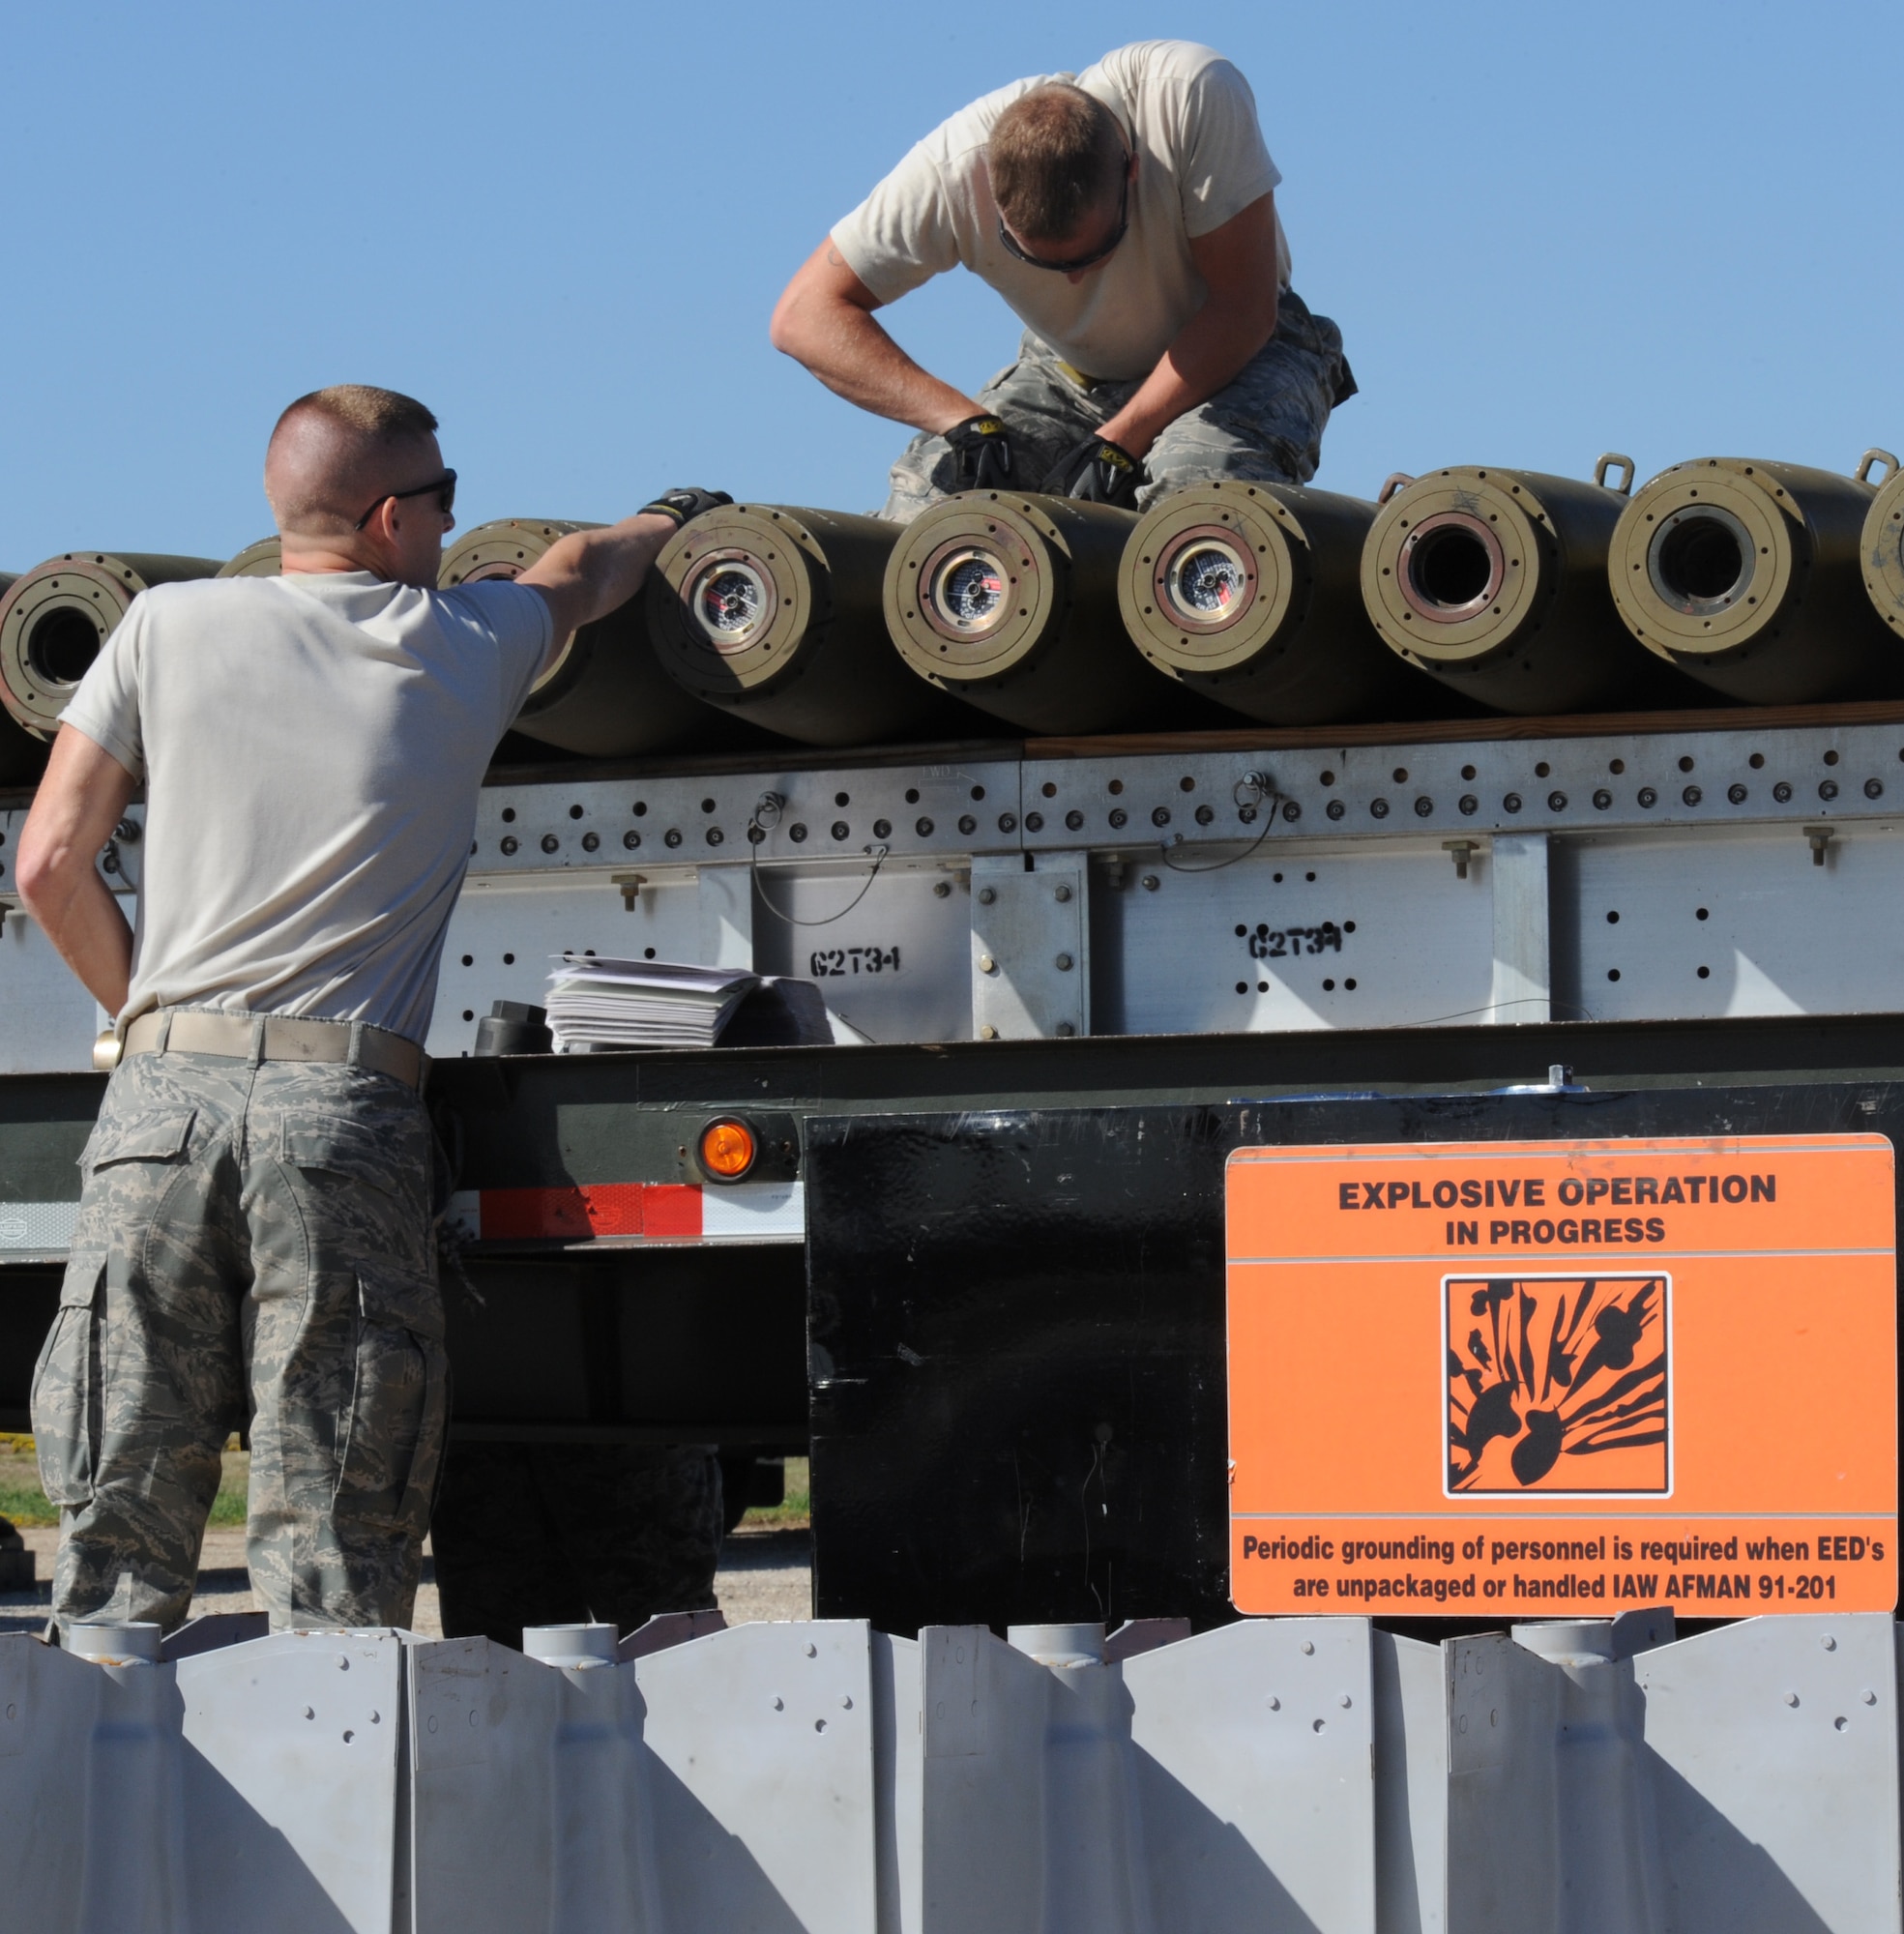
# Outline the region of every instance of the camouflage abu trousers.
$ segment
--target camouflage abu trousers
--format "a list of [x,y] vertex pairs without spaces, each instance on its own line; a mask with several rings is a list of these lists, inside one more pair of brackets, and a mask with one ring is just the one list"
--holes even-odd
[[274,1628],[408,1624],[446,1429],[448,1378],[429,1201],[430,1128],[420,1097],[396,1080],[349,1066],[288,1064],[170,1052],[129,1057],[116,1070],[84,1155],[82,1196],[57,1315],[35,1372],[32,1411],[43,1483],[63,1520],[52,1599],[56,1621],[156,1620],[169,1630],[186,1617],[227,1435],[250,1419],[248,1564]]
[[[1305,484],[1318,468],[1322,436],[1333,406],[1356,393],[1338,327],[1327,317],[1313,315],[1292,291],[1279,298],[1277,328],[1270,340],[1225,388],[1165,427],[1145,457],[1138,508],[1194,484],[1223,479]],[[975,399],[1008,425],[1017,486],[1035,492],[1063,456],[1124,407],[1145,379],[1106,380],[1082,387],[1050,346],[1027,330],[1016,361],[980,389]],[[951,448],[942,436],[923,433],[912,440],[891,470],[891,492],[881,517],[905,523],[955,489]]]

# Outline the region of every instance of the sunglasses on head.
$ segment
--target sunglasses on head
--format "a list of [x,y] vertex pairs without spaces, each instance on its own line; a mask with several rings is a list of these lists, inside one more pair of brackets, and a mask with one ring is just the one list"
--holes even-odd
[[1013,257],[1029,266],[1057,273],[1076,273],[1097,265],[1110,255],[1125,238],[1128,224],[1129,169],[1127,165],[1122,184],[1117,223],[1109,238],[1101,247],[1082,256],[1060,261],[1044,260],[1030,254],[1011,233],[1001,216],[998,221],[998,232],[1001,243]]
[[447,515],[453,512],[457,479],[457,472],[453,468],[444,470],[441,476],[427,483],[380,495],[353,525],[355,531],[361,532],[385,502],[437,493],[440,510]]

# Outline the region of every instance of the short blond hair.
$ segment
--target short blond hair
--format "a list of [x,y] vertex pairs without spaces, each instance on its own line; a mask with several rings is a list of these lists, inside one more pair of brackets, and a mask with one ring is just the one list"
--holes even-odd
[[300,396],[283,411],[274,430],[274,437],[292,418],[308,412],[329,419],[332,423],[377,442],[407,440],[434,433],[439,427],[438,420],[423,403],[404,395],[374,386],[339,383]]
[[266,456],[266,488],[281,532],[290,535],[335,534],[351,528],[359,505],[379,490],[396,487],[395,475],[415,447],[439,427],[433,413],[414,398],[371,385],[340,384],[309,393],[286,407],[274,428]]
[[1053,82],[1028,90],[1002,112],[989,137],[985,154],[993,197],[1009,227],[1022,239],[1039,242],[1059,241],[1074,233],[1082,220],[1109,197],[1128,158],[1118,119],[1101,101],[1071,83]]

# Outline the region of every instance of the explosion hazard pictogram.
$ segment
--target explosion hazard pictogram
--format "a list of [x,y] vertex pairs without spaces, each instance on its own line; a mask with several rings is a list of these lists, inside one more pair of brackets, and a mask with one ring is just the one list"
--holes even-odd
[[1670,1487],[1668,1277],[1657,1273],[1616,1276],[1445,1277],[1448,1490],[1450,1494],[1550,1492],[1596,1495],[1667,1492]]

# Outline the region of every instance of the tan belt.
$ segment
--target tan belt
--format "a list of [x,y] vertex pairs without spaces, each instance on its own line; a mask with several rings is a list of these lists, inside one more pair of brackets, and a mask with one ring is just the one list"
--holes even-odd
[[129,1025],[124,1036],[124,1054],[181,1052],[214,1055],[247,1061],[351,1065],[420,1087],[428,1061],[420,1046],[407,1039],[372,1025],[317,1018],[172,1009],[142,1014]]

